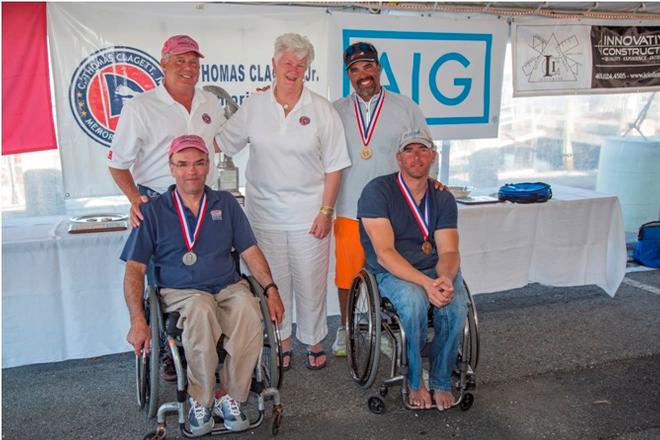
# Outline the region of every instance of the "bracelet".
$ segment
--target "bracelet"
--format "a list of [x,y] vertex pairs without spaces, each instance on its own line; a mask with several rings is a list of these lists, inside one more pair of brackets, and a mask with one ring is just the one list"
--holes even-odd
[[334,208],[329,206],[321,206],[319,212],[329,217],[332,217],[334,213]]
[[272,282],[265,286],[263,290],[266,295],[267,293],[267,292],[269,289],[275,287],[273,288],[277,289],[277,285],[273,282]]

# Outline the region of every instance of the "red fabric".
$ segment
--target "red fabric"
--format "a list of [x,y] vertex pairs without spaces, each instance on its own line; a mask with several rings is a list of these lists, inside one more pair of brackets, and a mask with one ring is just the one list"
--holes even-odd
[[57,148],[51,106],[47,46],[47,32],[46,3],[2,3],[2,155],[45,150]]

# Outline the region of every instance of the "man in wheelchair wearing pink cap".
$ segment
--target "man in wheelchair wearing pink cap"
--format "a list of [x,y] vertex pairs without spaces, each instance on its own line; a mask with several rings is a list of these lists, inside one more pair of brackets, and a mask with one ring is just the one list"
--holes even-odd
[[[137,354],[159,348],[150,346],[150,329],[146,322],[143,304],[144,280],[148,262],[153,257],[155,278],[164,312],[180,312],[176,327],[183,328],[182,341],[187,361],[188,392],[190,403],[188,418],[189,431],[196,436],[208,434],[214,427],[213,415],[220,417],[228,430],[240,431],[248,428],[249,422],[239,403],[247,400],[253,371],[262,348],[263,330],[259,300],[253,296],[247,282],[241,278],[235,266],[232,249],[244,260],[254,277],[264,287],[272,320],[280,323],[285,312],[277,288],[274,283],[267,263],[256,241],[242,208],[230,193],[212,190],[204,184],[210,167],[207,145],[199,135],[185,135],[174,138],[168,150],[169,168],[176,183],[162,194],[140,207],[144,218],[139,227],[132,230],[121,256],[126,263],[124,287],[131,325],[127,338]],[[215,391],[215,372],[218,365],[216,346],[222,334],[227,355],[220,374],[221,390]]]

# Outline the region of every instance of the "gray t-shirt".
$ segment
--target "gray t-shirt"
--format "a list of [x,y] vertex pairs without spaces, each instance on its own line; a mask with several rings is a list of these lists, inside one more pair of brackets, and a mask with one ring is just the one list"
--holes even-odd
[[[404,132],[427,126],[420,108],[408,97],[385,90],[383,106],[369,146],[373,153],[371,159],[365,160],[360,157],[360,151],[364,145],[360,135],[357,119],[354,109],[354,99],[355,93],[335,101],[333,105],[339,114],[344,127],[349,154],[352,165],[343,170],[340,188],[336,204],[336,213],[338,217],[357,218],[357,202],[362,191],[366,184],[376,177],[398,171],[398,166],[395,157],[401,136]],[[368,124],[365,101],[358,97],[358,102],[366,123]],[[369,105],[371,113],[375,112],[377,95],[371,98]],[[436,176],[438,171],[433,167],[431,175]]]

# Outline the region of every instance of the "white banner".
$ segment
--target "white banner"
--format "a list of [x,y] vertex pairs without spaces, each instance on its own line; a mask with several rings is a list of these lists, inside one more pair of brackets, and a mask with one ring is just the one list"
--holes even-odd
[[504,59],[508,35],[508,25],[506,21],[497,19],[470,20],[466,19],[454,20],[429,17],[377,16],[361,14],[332,13],[329,29],[329,84],[332,100],[351,93],[350,82],[343,69],[342,54],[344,48],[357,41],[368,41],[378,49],[382,71],[381,82],[388,90],[409,96],[420,105],[435,139],[453,139],[497,137],[499,119]]
[[512,23],[513,82],[514,96],[530,96],[634,92],[660,90],[660,28],[657,23],[585,21],[561,22],[528,18]]
[[[159,84],[162,76],[159,64],[161,46],[166,38],[175,34],[187,34],[196,39],[205,58],[201,60],[200,83],[221,85],[241,103],[250,92],[272,81],[271,61],[275,37],[287,32],[294,32],[309,36],[317,55],[308,72],[308,87],[323,95],[327,94],[326,60],[327,46],[327,21],[325,11],[299,8],[191,3],[58,3],[48,2],[48,23],[57,117],[58,137],[61,154],[66,196],[73,198],[111,195],[120,193],[108,172],[105,157],[124,101]],[[237,161],[239,166],[246,160],[239,157]]]
[[531,96],[565,94],[572,94],[579,89],[588,89],[591,85],[591,67],[590,26],[574,22],[553,22],[542,24],[526,24],[512,23],[512,47],[514,96]]

